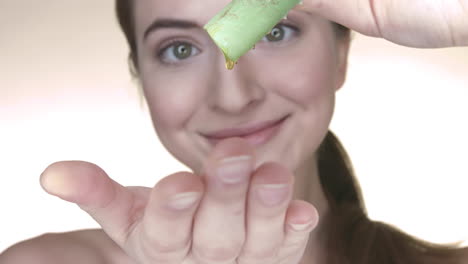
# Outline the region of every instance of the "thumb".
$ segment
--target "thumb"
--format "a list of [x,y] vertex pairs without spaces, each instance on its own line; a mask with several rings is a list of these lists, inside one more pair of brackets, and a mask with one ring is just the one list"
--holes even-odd
[[138,200],[134,193],[111,179],[108,176],[101,168],[94,164],[81,161],[62,161],[51,165],[41,174],[40,181],[42,187],[48,193],[70,202],[77,204],[82,209],[92,216],[103,228],[110,237],[120,245],[124,243],[132,225],[137,218],[135,208],[142,208],[135,205]]

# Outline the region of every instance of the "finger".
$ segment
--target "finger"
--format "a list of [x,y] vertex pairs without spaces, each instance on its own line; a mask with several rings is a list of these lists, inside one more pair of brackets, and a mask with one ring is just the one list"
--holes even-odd
[[49,166],[41,175],[40,181],[43,188],[49,193],[71,202],[75,203],[92,216],[103,228],[110,237],[120,245],[124,243],[128,231],[137,218],[139,205],[142,201],[129,190],[110,179],[104,171],[96,165],[91,163],[79,161],[65,161],[55,163]]
[[205,185],[206,191],[195,218],[192,251],[194,257],[198,263],[232,263],[238,255],[244,242],[245,236],[245,209],[246,198],[250,177],[254,165],[253,148],[244,140],[236,138],[226,140],[217,144],[205,165]]
[[247,209],[247,235],[245,244],[239,259],[238,257],[239,264],[259,264],[276,263],[278,251],[282,245],[284,237],[284,230],[286,211],[289,203],[292,197],[294,177],[287,169],[277,163],[266,163],[258,168],[254,173],[249,190]]
[[302,258],[311,234],[318,224],[319,220],[319,216],[315,207],[311,204],[305,201],[299,200],[295,200],[290,203],[287,211],[284,229],[285,231],[285,238],[282,246],[279,252],[280,256],[292,256],[286,263],[299,263],[299,260]]
[[298,10],[321,15],[329,20],[334,21],[340,24],[366,35],[371,36],[380,37],[381,35],[376,18],[376,3],[380,1],[358,0],[304,0],[304,5],[298,5],[292,10]]
[[188,172],[181,172],[166,177],[159,181],[152,191],[146,208],[142,223],[132,236],[133,245],[137,245],[136,250],[140,256],[144,256],[148,263],[175,263],[180,264],[187,255],[191,245],[193,217],[204,191],[203,183],[200,177]]

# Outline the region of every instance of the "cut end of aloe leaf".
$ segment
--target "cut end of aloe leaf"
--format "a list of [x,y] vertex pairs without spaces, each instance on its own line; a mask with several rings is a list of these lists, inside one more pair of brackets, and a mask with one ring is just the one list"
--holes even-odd
[[226,69],[233,69],[238,59],[252,48],[259,41],[282,19],[286,16],[289,11],[302,1],[300,0],[232,0],[229,4],[211,19],[204,27],[217,46],[222,50],[226,60]]

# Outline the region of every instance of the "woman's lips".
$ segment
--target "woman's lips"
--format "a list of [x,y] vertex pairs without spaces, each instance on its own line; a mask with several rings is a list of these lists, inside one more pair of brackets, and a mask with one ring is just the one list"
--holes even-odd
[[237,137],[245,139],[246,141],[255,146],[263,144],[275,136],[288,116],[287,116],[277,120],[264,122],[242,127],[227,129],[218,131],[213,133],[205,134],[204,135],[213,145],[224,139],[233,137]]

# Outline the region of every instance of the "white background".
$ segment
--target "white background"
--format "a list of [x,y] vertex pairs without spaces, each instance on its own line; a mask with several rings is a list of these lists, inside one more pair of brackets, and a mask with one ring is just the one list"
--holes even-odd
[[[0,5],[0,252],[14,243],[47,232],[59,232],[97,226],[90,217],[73,205],[46,194],[39,186],[39,174],[53,161],[76,159],[97,163],[121,184],[153,186],[161,177],[184,168],[167,154],[158,142],[144,106],[140,102],[136,86],[129,76],[126,63],[127,51],[126,44],[117,26],[112,0],[47,0],[43,1],[1,0]],[[347,84],[337,93],[337,106],[332,129],[342,141],[351,157],[363,189],[370,215],[374,219],[385,221],[421,238],[435,242],[454,242],[468,239],[468,213],[466,209],[468,180],[467,154],[468,148],[468,48],[457,48],[433,50],[419,50],[401,47],[379,40],[356,35],[351,52]]]

